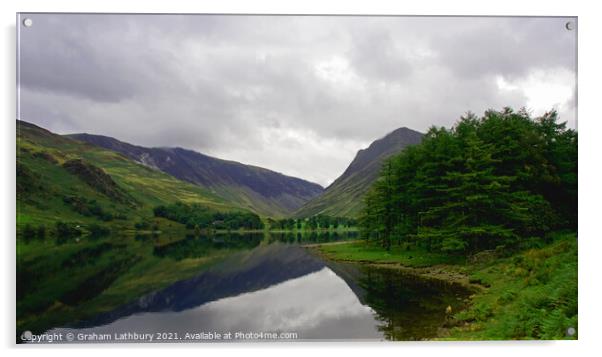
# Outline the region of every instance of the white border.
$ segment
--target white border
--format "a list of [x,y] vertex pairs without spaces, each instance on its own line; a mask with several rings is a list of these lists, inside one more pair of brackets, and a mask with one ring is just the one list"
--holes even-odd
[[[599,175],[601,123],[600,106],[600,68],[602,61],[600,54],[600,13],[590,4],[573,0],[551,1],[508,0],[495,2],[466,0],[440,1],[425,0],[406,2],[373,0],[367,1],[349,0],[345,1],[307,0],[300,1],[256,0],[191,1],[181,0],[112,1],[106,0],[83,1],[67,0],[34,0],[6,1],[1,2],[2,39],[3,43],[1,97],[5,115],[1,125],[2,139],[0,205],[0,225],[3,229],[2,265],[3,275],[0,296],[2,309],[0,328],[1,348],[8,354],[36,355],[50,353],[65,356],[103,356],[108,353],[133,351],[139,349],[153,356],[161,356],[173,348],[177,354],[188,353],[196,355],[222,353],[241,355],[305,356],[320,351],[362,356],[368,353],[376,353],[380,356],[407,354],[447,356],[504,356],[529,353],[556,356],[588,355],[599,352],[598,333],[601,319],[599,298],[601,290],[598,277],[602,238],[598,232],[596,223],[602,182]],[[364,14],[429,15],[533,15],[578,16],[579,34],[579,171],[579,231],[580,235],[579,256],[579,341],[555,342],[398,343],[394,344],[346,343],[297,343],[176,346],[172,345],[89,346],[52,347],[48,348],[14,346],[15,312],[14,308],[15,232],[15,12],[56,12],[236,13]]]

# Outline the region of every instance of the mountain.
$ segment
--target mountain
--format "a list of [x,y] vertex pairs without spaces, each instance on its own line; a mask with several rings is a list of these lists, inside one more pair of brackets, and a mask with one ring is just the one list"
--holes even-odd
[[240,208],[227,203],[224,199],[204,188],[177,179],[160,171],[148,168],[113,151],[89,145],[54,133],[25,121],[17,121],[17,154],[16,158],[17,178],[17,225],[31,224],[52,227],[58,221],[70,221],[84,224],[101,223],[114,227],[121,226],[131,229],[132,222],[151,217],[154,206],[176,203],[180,201],[191,204],[198,204],[217,211],[240,211]]
[[363,196],[377,178],[383,162],[392,155],[398,153],[408,146],[417,144],[421,142],[423,134],[419,132],[404,127],[398,129],[375,141],[366,149],[359,150],[354,159],[342,175],[326,188],[322,194],[311,200],[293,214],[297,217],[306,217],[321,214],[336,216],[356,217],[361,208]]
[[320,185],[297,178],[288,176],[263,168],[220,159],[182,148],[147,148],[126,143],[111,137],[87,134],[72,134],[67,137],[96,146],[115,151],[150,168],[162,171],[179,179],[204,187],[233,205],[252,210],[263,215],[275,217],[283,217],[291,214],[306,202],[322,193],[323,189]]

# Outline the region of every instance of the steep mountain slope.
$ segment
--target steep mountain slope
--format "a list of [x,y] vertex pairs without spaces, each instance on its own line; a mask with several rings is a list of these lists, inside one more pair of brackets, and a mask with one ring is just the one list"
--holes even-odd
[[276,217],[289,215],[309,200],[320,194],[324,190],[321,186],[301,179],[288,176],[262,168],[216,158],[193,151],[180,148],[147,148],[126,143],[110,137],[86,134],[73,134],[68,137],[100,147],[118,152],[136,161],[154,169],[162,171],[182,180],[190,182],[206,188],[225,200],[240,207],[252,210],[260,214]]
[[408,146],[418,144],[422,139],[423,134],[404,127],[395,130],[384,137],[373,142],[368,148],[358,151],[354,159],[342,175],[338,178],[319,196],[309,201],[293,215],[297,217],[306,217],[321,214],[336,216],[356,217],[361,208],[363,196],[377,177],[383,162],[390,156],[399,152]]
[[56,134],[32,124],[18,120],[17,125],[17,226],[29,223],[53,226],[56,221],[71,221],[83,223],[91,223],[111,221],[111,225],[122,225],[130,227],[137,218],[152,216],[152,208],[157,205],[177,202],[196,203],[219,211],[240,210],[204,188],[177,179],[164,173],[149,168],[126,158],[116,152],[88,145]]

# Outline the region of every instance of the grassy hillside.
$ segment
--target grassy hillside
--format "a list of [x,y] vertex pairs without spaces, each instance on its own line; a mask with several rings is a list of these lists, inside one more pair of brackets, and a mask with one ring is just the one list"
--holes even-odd
[[[57,135],[29,123],[19,122],[17,126],[17,227],[27,223],[37,224],[52,224],[58,220],[71,220],[84,223],[98,221],[98,217],[81,215],[64,201],[66,197],[72,197],[90,202],[95,200],[98,206],[111,213],[131,221],[137,218],[151,216],[153,206],[180,201],[190,203],[198,203],[217,210],[229,210],[234,208],[213,193],[198,186],[183,182],[168,175],[132,161],[115,152],[98,148]],[[108,193],[106,185],[114,185],[115,194]],[[86,167],[92,172],[100,172],[94,180],[94,174],[86,173]],[[121,220],[117,219],[110,223],[119,226]],[[101,177],[106,172],[106,183]],[[115,195],[126,197],[122,199]]]
[[361,210],[363,197],[376,178],[380,169],[381,160],[374,162],[363,170],[349,175],[339,180],[325,190],[323,194],[305,204],[305,205],[294,214],[295,217],[308,217],[321,214],[330,216],[334,216],[356,218]]
[[422,134],[407,128],[400,128],[375,141],[367,148],[359,151],[354,159],[344,173],[331,184],[322,194],[311,200],[294,213],[294,217],[307,217],[322,214],[332,216],[356,218],[361,210],[364,196],[378,176],[384,161],[393,155],[398,153],[409,145],[418,144],[422,138]]

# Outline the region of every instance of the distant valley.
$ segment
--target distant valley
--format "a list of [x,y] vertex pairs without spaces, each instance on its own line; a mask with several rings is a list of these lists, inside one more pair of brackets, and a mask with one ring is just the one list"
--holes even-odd
[[284,175],[264,168],[216,158],[183,148],[148,148],[123,142],[111,137],[91,134],[72,134],[67,137],[99,147],[117,152],[143,165],[166,173],[178,179],[198,185],[208,190],[232,205],[253,211],[263,216],[278,217],[308,217],[321,214],[336,217],[356,217],[362,206],[363,196],[378,176],[382,164],[388,157],[401,151],[407,146],[420,143],[423,134],[405,127],[398,129],[375,141],[367,148],[358,151],[355,158],[341,176],[336,179],[325,191],[320,185],[297,178]]

